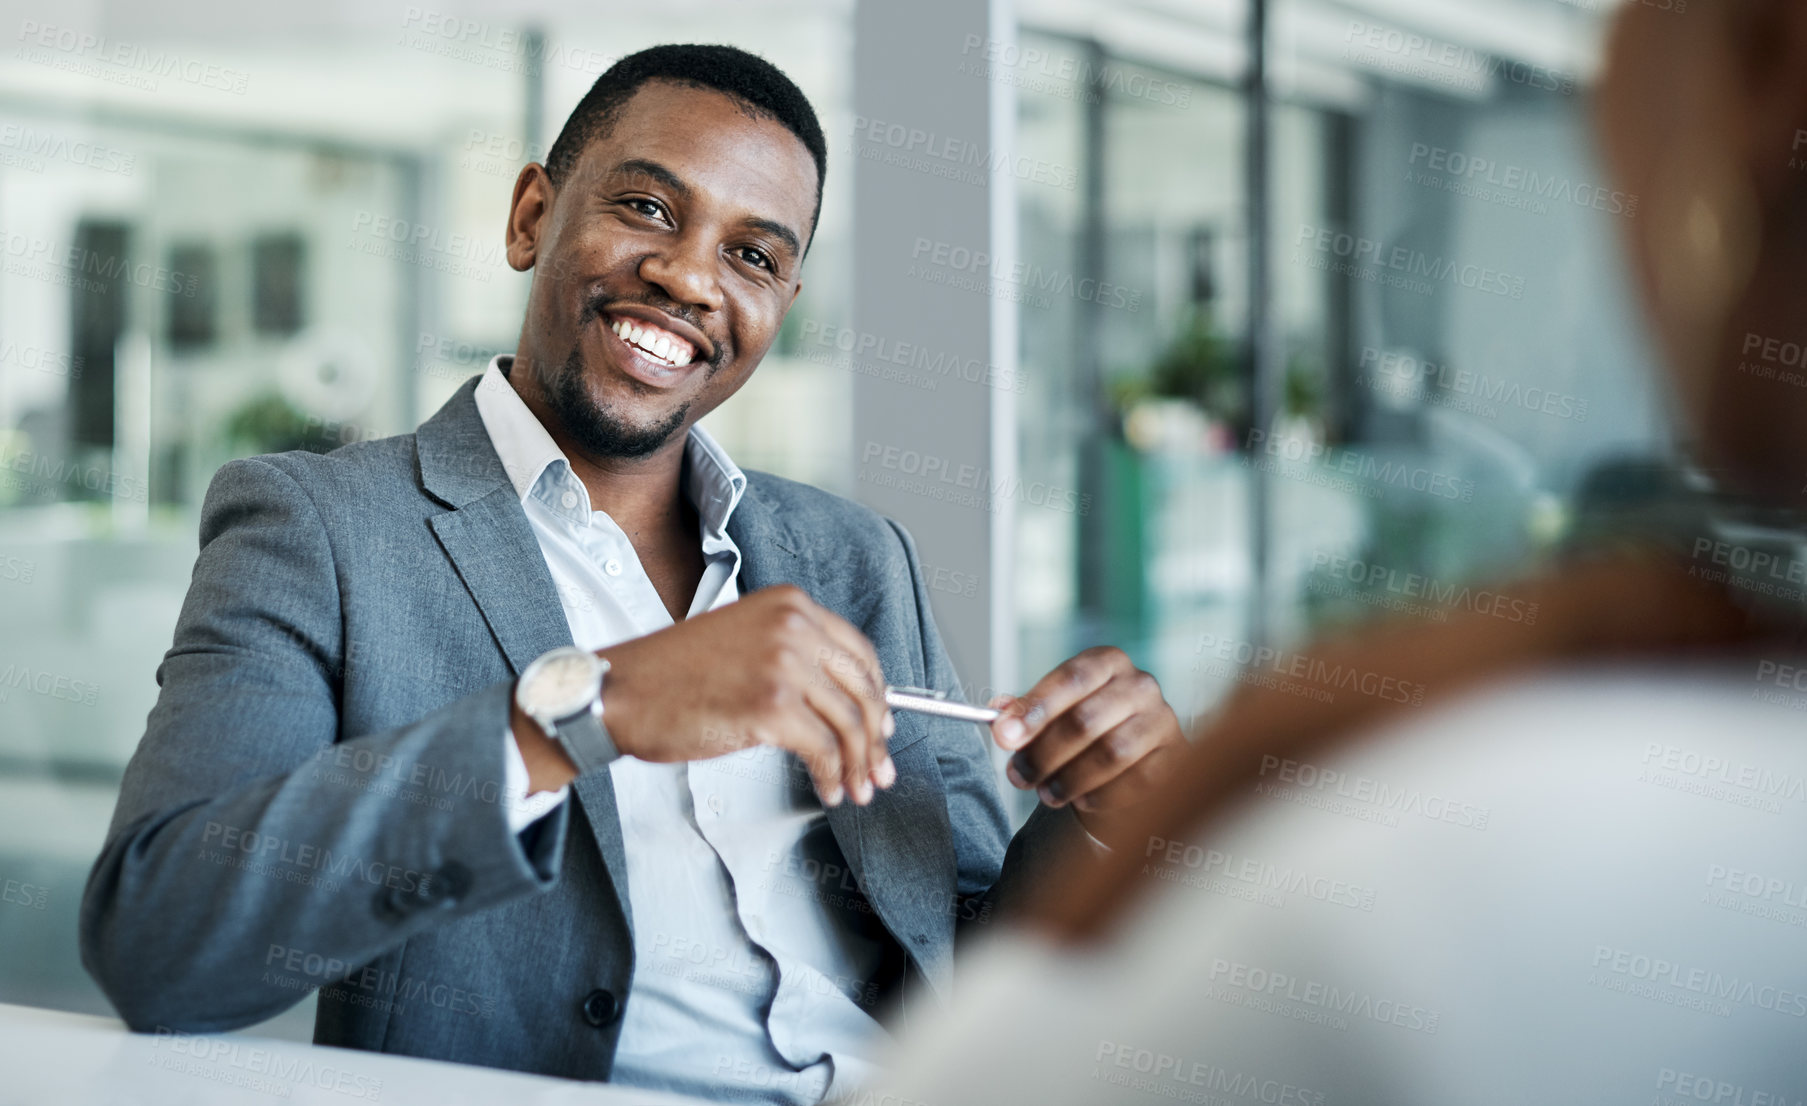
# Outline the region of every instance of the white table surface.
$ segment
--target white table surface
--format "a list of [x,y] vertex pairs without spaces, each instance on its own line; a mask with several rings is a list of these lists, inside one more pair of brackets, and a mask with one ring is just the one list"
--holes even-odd
[[644,1091],[473,1066],[238,1035],[201,1036],[133,1034],[114,1019],[0,1004],[0,1106],[221,1106],[253,1103],[346,1106],[374,1103],[403,1106],[479,1103],[509,1106],[698,1106],[697,1100]]

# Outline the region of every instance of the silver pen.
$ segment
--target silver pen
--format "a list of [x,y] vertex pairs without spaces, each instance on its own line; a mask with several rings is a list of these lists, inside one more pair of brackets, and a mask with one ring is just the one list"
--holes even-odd
[[949,699],[946,692],[917,688],[888,686],[885,691],[885,703],[893,709],[927,714],[986,725],[1001,715],[998,709],[975,706],[956,700]]

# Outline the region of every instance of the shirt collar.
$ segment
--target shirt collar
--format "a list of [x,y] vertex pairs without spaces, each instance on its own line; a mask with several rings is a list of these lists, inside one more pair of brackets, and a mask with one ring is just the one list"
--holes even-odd
[[[592,511],[587,489],[571,470],[567,457],[511,385],[505,371],[513,366],[511,354],[494,356],[476,389],[474,398],[481,418],[519,499],[537,499],[555,514],[564,516],[580,526],[590,524]],[[700,517],[705,554],[729,547],[725,531],[730,517],[746,490],[747,478],[718,442],[702,427],[694,426],[687,436],[684,490]]]

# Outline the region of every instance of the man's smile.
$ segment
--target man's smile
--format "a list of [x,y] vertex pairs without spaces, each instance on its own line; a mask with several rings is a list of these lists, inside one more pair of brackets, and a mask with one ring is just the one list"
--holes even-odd
[[609,328],[622,339],[657,360],[673,367],[681,367],[690,363],[696,350],[688,341],[666,330],[648,323],[639,323],[622,318],[610,319]]

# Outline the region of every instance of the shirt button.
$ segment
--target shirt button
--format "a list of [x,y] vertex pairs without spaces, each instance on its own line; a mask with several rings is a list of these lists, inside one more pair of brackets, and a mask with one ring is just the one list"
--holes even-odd
[[575,508],[579,499],[573,491],[567,491],[562,494],[561,501],[562,505],[568,509]]
[[722,813],[725,805],[719,794],[711,794],[707,800],[707,804],[710,810],[718,815]]
[[597,989],[589,993],[583,1001],[580,1008],[584,1018],[591,1026],[600,1028],[613,1021],[620,1010],[620,1003],[609,989]]
[[605,562],[603,567],[605,572],[611,576],[618,576],[622,573],[623,569],[621,562],[617,559],[611,558]]

